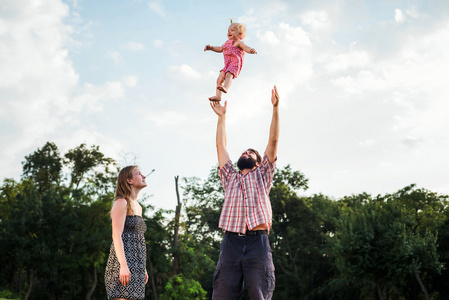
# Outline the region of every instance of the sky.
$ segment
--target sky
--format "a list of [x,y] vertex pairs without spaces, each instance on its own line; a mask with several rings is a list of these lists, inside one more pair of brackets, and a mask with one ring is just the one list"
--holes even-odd
[[42,147],[47,141],[54,142],[63,154],[82,143],[99,146],[102,152],[118,161],[121,166],[137,163],[144,173],[156,170],[147,180],[149,200],[156,208],[174,209],[176,205],[175,176],[205,178],[217,164],[215,141],[217,117],[209,105],[208,97],[214,95],[217,77],[223,65],[223,54],[203,51],[205,45],[221,46],[225,41],[230,20],[246,24],[247,35],[243,42],[257,50],[257,55],[246,54],[242,71],[222,100],[228,102],[227,122],[227,147],[233,162],[248,147],[264,152],[267,143],[272,111],[270,99],[272,87],[276,84],[280,95],[280,133],[277,168],[289,165],[309,177],[309,189],[301,194],[308,195],[321,193],[335,199],[364,192],[374,195],[394,192],[410,184],[443,194],[449,194],[449,93],[447,89],[449,62],[449,2],[445,0],[424,1],[366,0],[309,1],[255,0],[234,1],[122,0],[97,1],[77,0],[1,0],[0,7],[0,178],[20,178],[24,157]]

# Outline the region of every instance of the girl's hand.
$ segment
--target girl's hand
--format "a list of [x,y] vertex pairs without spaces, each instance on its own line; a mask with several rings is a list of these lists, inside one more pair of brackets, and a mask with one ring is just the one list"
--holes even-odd
[[147,270],[145,270],[145,284],[147,284],[149,276],[148,275]]
[[204,49],[204,51],[211,50],[212,50],[212,46],[208,45],[206,45]]
[[131,274],[127,265],[120,267],[120,275],[119,279],[123,286],[125,286],[129,283],[131,276]]
[[256,50],[253,48],[252,47],[249,51],[250,54],[257,54]]

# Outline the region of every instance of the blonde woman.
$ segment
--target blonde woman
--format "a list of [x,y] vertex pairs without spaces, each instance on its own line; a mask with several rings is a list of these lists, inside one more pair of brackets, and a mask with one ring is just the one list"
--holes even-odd
[[108,300],[133,299],[145,299],[145,285],[148,280],[148,275],[146,269],[146,250],[144,234],[146,230],[146,225],[142,217],[142,208],[137,201],[140,190],[147,186],[145,179],[146,178],[136,166],[127,166],[121,170],[118,176],[114,203],[111,210],[112,228],[112,236],[113,240],[105,272],[105,283]]

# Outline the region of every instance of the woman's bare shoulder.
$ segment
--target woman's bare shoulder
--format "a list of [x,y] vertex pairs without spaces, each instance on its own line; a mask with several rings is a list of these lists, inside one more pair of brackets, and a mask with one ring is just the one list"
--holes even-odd
[[121,211],[125,210],[126,212],[127,206],[127,202],[125,198],[117,198],[116,200],[115,198],[111,211],[111,213],[115,211]]

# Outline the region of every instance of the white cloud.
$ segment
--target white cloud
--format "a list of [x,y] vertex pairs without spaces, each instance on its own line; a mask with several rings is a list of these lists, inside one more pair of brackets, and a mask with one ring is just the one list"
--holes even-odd
[[282,22],[279,25],[279,34],[282,39],[287,43],[286,46],[294,55],[302,49],[296,49],[299,47],[311,47],[311,41],[306,31],[305,31],[300,27],[294,27],[286,23]]
[[329,21],[328,15],[326,11],[308,11],[301,16],[302,23],[310,26],[313,32],[314,31],[327,31],[331,26],[332,25],[330,19]]
[[395,15],[394,17],[396,22],[399,23],[403,23],[405,19],[405,17],[401,10],[399,9],[395,9]]
[[[255,74],[257,79],[246,79],[246,85],[251,87],[252,93],[252,97],[262,97],[266,94],[255,94],[256,91],[263,90],[275,84],[282,86],[282,93],[285,98],[281,105],[287,105],[292,97],[288,97],[299,88],[308,86],[309,80],[313,78],[313,50],[312,43],[307,32],[300,26],[294,26],[285,22],[280,22],[278,25],[266,27],[270,30],[261,30],[257,32],[258,41],[263,45],[252,44],[258,51],[257,55],[245,58],[245,63],[243,73]],[[247,61],[256,61],[256,64],[252,63],[253,70],[249,70]],[[260,66],[263,66],[264,72],[260,72]],[[239,87],[243,79],[239,79]]]
[[408,136],[400,142],[402,143],[402,144],[408,147],[412,148],[416,148],[418,145],[419,144],[423,142],[423,140],[424,139],[415,137]]
[[153,43],[153,45],[159,48],[160,48],[164,46],[164,42],[161,40],[154,40]]
[[201,74],[190,66],[186,64],[181,64],[183,65],[175,66],[170,66],[169,68],[170,72],[174,73],[178,76],[184,77],[189,79],[193,79],[197,80],[201,78]]
[[117,155],[125,150],[125,146],[118,139],[112,138],[106,136],[102,133],[95,129],[91,128],[80,128],[70,133],[70,135],[64,135],[57,138],[54,141],[57,146],[63,145],[60,151],[65,152],[84,143],[89,146],[92,145],[96,145],[100,146],[100,151],[108,157],[111,157],[117,160],[121,158]]
[[148,7],[153,11],[157,13],[159,15],[163,17],[165,17],[165,10],[162,3],[162,0],[153,0],[148,3]]
[[133,75],[130,75],[123,78],[124,84],[129,87],[133,87],[137,86],[138,80],[139,78],[137,76]]
[[[0,20],[0,66],[0,93],[2,101],[2,121],[11,124],[9,130],[2,130],[2,139],[8,146],[0,150],[1,165],[0,176],[7,177],[14,176],[9,170],[16,170],[22,159],[28,152],[40,147],[47,141],[57,141],[90,140],[95,136],[96,143],[101,142],[107,143],[106,138],[100,139],[101,134],[91,129],[79,129],[80,134],[72,131],[82,123],[80,113],[102,111],[102,102],[123,97],[124,93],[121,82],[111,82],[98,86],[87,83],[79,88],[78,76],[68,55],[67,44],[73,45],[73,28],[63,23],[69,14],[68,6],[60,1],[23,1],[14,0],[2,3],[4,11],[12,17]],[[62,148],[66,145],[57,144]]]
[[178,112],[179,111],[162,111],[160,112],[155,112],[149,113],[146,115],[146,119],[154,123],[158,127],[163,127],[167,126],[178,125],[185,122],[189,120],[188,116]]
[[103,110],[103,105],[102,107],[101,101],[106,101],[114,99],[118,99],[124,97],[124,90],[121,82],[109,82],[102,86],[97,86],[92,84],[86,83],[83,88],[83,93],[80,95],[75,97],[72,104],[66,109],[71,111],[80,112],[84,109],[88,112],[98,112]]
[[260,34],[260,32],[257,33],[258,38],[264,43],[265,43],[271,46],[275,46],[279,44],[279,40],[275,34],[271,31],[267,31],[263,34]]
[[344,71],[350,68],[362,68],[368,66],[370,63],[370,54],[365,50],[358,50],[351,47],[348,52],[343,52],[336,54],[329,51],[326,55],[319,58],[321,63],[328,72],[333,72]]
[[373,74],[371,71],[363,70],[358,73],[355,77],[349,76],[341,76],[336,79],[332,79],[331,82],[336,86],[343,89],[349,93],[360,93],[370,91],[375,91],[384,90],[387,86],[386,81],[379,77]]
[[368,147],[373,145],[374,143],[375,145],[375,141],[370,139],[366,139],[368,140],[364,140],[358,143],[360,146],[364,147]]
[[122,48],[131,51],[141,51],[146,49],[146,48],[143,44],[134,42],[129,42],[122,46]]
[[[2,132],[2,139],[9,147],[3,147],[0,153],[1,161],[8,164],[12,162],[17,163],[21,153],[36,142],[43,139],[54,132],[67,121],[58,117],[61,108],[68,105],[71,91],[77,86],[78,76],[75,72],[64,45],[73,29],[62,22],[68,15],[68,6],[59,1],[48,1],[34,2],[13,0],[2,3],[3,12],[11,17],[2,19],[0,26],[2,33],[0,37],[0,94],[2,99],[3,115],[3,121],[15,124],[10,130]],[[1,175],[7,176],[7,169],[3,168]]]
[[107,53],[107,57],[111,59],[117,64],[118,64],[123,61],[123,58],[119,52],[115,51],[108,51]]
[[406,14],[411,17],[414,18],[418,18],[420,16],[420,12],[419,11],[416,7],[412,7],[412,8],[406,10]]

